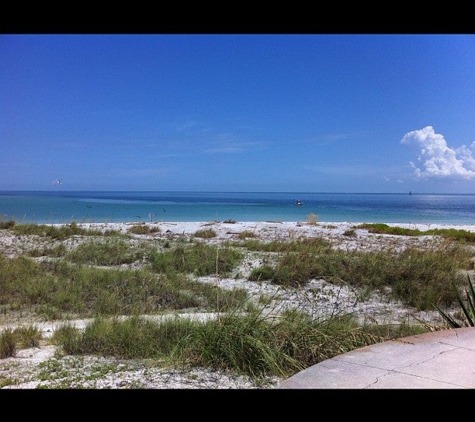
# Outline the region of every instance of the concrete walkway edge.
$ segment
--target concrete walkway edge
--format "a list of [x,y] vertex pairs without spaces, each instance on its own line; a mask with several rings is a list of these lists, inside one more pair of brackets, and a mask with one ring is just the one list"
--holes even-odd
[[397,339],[357,349],[321,362],[306,369],[281,382],[276,388],[281,389],[433,389],[468,389],[475,388],[475,326],[456,329],[450,329]]

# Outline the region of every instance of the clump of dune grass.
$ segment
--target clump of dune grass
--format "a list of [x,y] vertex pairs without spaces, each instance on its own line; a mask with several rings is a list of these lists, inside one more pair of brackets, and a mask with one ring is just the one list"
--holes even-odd
[[254,238],[258,237],[258,233],[257,235],[255,232],[248,230],[246,230],[239,233],[238,232],[237,238],[240,239]]
[[135,247],[124,240],[119,238],[110,238],[102,242],[87,242],[81,244],[69,252],[64,258],[78,264],[101,265],[114,265],[129,264],[143,259],[151,253],[151,247],[146,244],[139,244]]
[[252,281],[273,280],[275,274],[275,270],[272,266],[268,265],[264,265],[253,269],[248,277],[249,280]]
[[61,244],[54,246],[45,246],[41,248],[34,248],[26,252],[26,255],[32,257],[41,257],[45,256],[58,258],[66,255],[67,249],[65,245],[61,243]]
[[32,325],[28,326],[20,327],[13,329],[7,328],[0,333],[0,359],[4,359],[10,357],[15,357],[17,350],[28,348],[39,347],[40,341],[42,339],[42,335],[38,328]]
[[39,347],[42,338],[42,334],[40,330],[34,325],[27,325],[29,326],[19,327],[14,329],[13,334],[16,344],[17,348],[21,349]]
[[221,247],[199,243],[200,242],[190,245],[180,245],[169,251],[161,252],[153,251],[149,259],[151,270],[155,272],[167,273],[169,270],[185,273],[193,274],[197,276],[204,276],[208,275],[225,276],[242,260],[243,254],[234,248],[225,246]]
[[147,234],[160,233],[161,230],[160,227],[155,226],[151,226],[144,224],[135,224],[127,230],[128,233],[133,234]]
[[195,237],[199,238],[208,239],[213,238],[217,236],[217,233],[212,229],[199,229],[201,230],[197,230],[193,235]]
[[4,358],[15,357],[17,349],[15,340],[15,336],[12,329],[6,329],[0,333],[0,359],[6,359]]

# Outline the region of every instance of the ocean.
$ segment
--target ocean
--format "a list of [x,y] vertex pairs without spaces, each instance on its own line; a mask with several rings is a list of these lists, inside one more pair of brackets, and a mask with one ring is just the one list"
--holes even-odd
[[475,225],[475,194],[438,194],[338,193],[246,192],[204,192],[84,191],[0,191],[0,221],[14,220],[18,223],[54,224],[59,223],[153,222],[218,221],[234,220],[238,222],[255,221],[307,222],[313,213],[318,222],[352,222]]

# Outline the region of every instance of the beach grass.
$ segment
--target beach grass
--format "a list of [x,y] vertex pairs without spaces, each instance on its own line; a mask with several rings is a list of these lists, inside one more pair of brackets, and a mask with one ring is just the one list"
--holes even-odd
[[325,239],[306,239],[289,243],[249,241],[240,245],[255,251],[280,252],[281,256],[274,265],[267,264],[253,269],[249,279],[253,281],[262,280],[269,280],[279,285],[297,288],[302,286],[312,279],[323,279],[335,283],[342,283],[363,289],[369,292],[390,288],[394,298],[420,310],[432,309],[435,302],[449,306],[456,302],[457,297],[452,287],[452,282],[461,287],[464,276],[459,269],[470,270],[473,266],[472,251],[457,243],[449,242],[434,245],[423,250],[415,247],[409,247],[402,251],[391,249],[365,252],[357,250],[345,251],[333,249]]
[[475,233],[466,230],[451,228],[446,228],[442,229],[438,228],[434,229],[430,229],[423,231],[416,229],[405,228],[396,226],[389,226],[388,224],[380,223],[366,223],[355,226],[355,228],[366,229],[372,233],[386,234],[410,236],[430,236],[434,235],[461,242],[475,243]]
[[436,308],[452,329],[453,328],[460,328],[466,326],[475,327],[475,288],[469,274],[467,276],[467,286],[463,293],[460,290],[457,285],[453,284],[452,286],[458,302],[459,308],[459,312],[450,315],[439,306],[435,305]]
[[322,320],[311,320],[308,315],[295,311],[287,312],[277,319],[270,318],[259,312],[255,311],[242,315],[231,313],[221,317],[203,322],[179,318],[172,318],[157,322],[135,316],[125,320],[97,318],[81,332],[67,324],[55,331],[53,341],[60,345],[66,353],[72,355],[97,354],[125,359],[139,358],[160,360],[163,365],[205,367],[221,371],[228,371],[257,378],[271,375],[286,377],[332,356],[380,341],[382,337],[377,333],[373,333],[358,326],[351,317],[347,316]]
[[[362,324],[351,314],[336,313],[317,318],[299,308],[272,312],[263,309],[271,300],[253,301],[245,289],[221,289],[217,283],[201,282],[199,277],[211,277],[216,280],[231,277],[247,255],[256,253],[262,264],[253,268],[248,277],[248,283],[267,281],[283,288],[298,291],[311,279],[323,279],[330,283],[350,285],[362,294],[387,290],[397,299],[419,310],[446,309],[458,303],[457,289],[461,288],[465,279],[464,272],[473,268],[473,251],[465,246],[469,236],[457,234],[423,248],[409,247],[403,250],[389,247],[374,251],[336,249],[328,239],[311,237],[294,240],[265,242],[246,236],[218,244],[206,243],[217,235],[210,228],[196,232],[188,239],[159,239],[149,235],[160,233],[137,225],[126,234],[108,230],[84,229],[77,225],[51,226],[21,224],[2,227],[18,236],[41,238],[40,242],[25,243],[25,249],[16,257],[0,253],[0,314],[6,316],[13,313],[67,322],[53,333],[52,341],[66,354],[112,356],[125,359],[139,358],[156,359],[164,365],[201,366],[233,371],[255,377],[267,375],[288,376],[320,361],[374,343],[426,331],[434,327],[399,324]],[[0,334],[0,358],[15,355],[17,348],[40,342],[38,330],[32,324],[23,331],[3,330]],[[143,317],[191,313],[210,313],[218,317],[200,321],[185,318],[151,319]],[[73,318],[93,318],[84,331],[66,323]],[[415,233],[402,233],[409,237]]]

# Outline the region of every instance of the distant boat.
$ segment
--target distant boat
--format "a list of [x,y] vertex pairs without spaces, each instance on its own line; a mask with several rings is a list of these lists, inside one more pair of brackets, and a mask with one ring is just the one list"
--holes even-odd
[[411,192],[410,190],[409,195],[412,195],[412,191]]
[[303,205],[303,201],[299,200],[298,199],[295,203],[295,205],[299,205],[297,206]]

